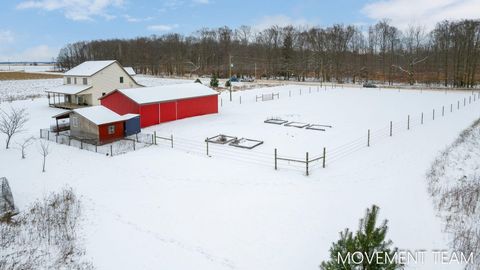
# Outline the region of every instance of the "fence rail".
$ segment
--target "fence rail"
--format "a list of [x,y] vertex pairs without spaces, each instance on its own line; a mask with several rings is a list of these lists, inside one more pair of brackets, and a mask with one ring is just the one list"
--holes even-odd
[[91,140],[78,138],[71,136],[68,131],[58,132],[53,132],[48,129],[40,129],[40,138],[60,144],[66,145],[89,151],[98,153],[103,154],[109,156],[114,156],[138,150],[146,147],[152,145],[152,137],[148,134],[136,134],[114,142],[103,144],[97,144]]

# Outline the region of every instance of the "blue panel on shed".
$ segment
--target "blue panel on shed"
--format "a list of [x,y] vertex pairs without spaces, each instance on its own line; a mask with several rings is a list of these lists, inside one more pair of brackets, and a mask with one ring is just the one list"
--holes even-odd
[[139,117],[135,117],[125,121],[125,136],[128,136],[139,133],[140,131],[140,117],[138,116]]

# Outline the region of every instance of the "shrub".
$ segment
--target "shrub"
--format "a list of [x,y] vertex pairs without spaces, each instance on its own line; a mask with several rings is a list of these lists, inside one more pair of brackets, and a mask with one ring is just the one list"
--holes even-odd
[[211,79],[210,82],[210,86],[213,87],[217,87],[219,86],[219,82],[217,76],[214,74],[213,74]]

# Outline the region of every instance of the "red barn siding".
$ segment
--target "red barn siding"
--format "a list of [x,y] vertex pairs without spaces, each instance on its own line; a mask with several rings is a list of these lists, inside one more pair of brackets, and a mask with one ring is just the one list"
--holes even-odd
[[138,104],[120,92],[114,92],[101,99],[101,104],[104,106],[121,115],[129,113],[135,113],[140,115],[140,123],[142,128],[161,123],[189,117],[198,116],[208,114],[218,113],[218,96],[216,95],[179,100],[164,103],[146,104],[144,105]]
[[100,100],[102,105],[117,113],[121,115],[132,113],[138,114],[139,112],[139,105],[126,96],[120,92],[115,92]]
[[141,127],[147,127],[153,125],[159,124],[159,105],[157,104],[150,104],[148,105],[141,105],[140,108],[139,112],[140,116]]
[[[124,122],[115,122],[117,123],[112,123],[101,125],[98,126],[99,135],[99,139],[100,143],[107,143],[124,137]],[[115,127],[115,133],[113,134],[108,134],[108,127],[112,125],[116,126]]]
[[207,114],[218,113],[218,98],[217,94],[212,96],[201,97],[182,100],[177,101],[177,119],[179,119]]
[[160,108],[160,123],[165,122],[172,121],[177,119],[177,102],[175,101],[173,102],[168,102],[159,104]]

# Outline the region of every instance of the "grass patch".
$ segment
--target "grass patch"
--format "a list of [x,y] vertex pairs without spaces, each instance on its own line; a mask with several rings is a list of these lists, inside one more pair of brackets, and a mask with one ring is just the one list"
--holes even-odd
[[61,74],[57,74],[59,75],[53,74],[34,73],[22,72],[0,72],[0,81],[3,80],[23,80],[44,79],[48,79],[61,78],[64,76]]

